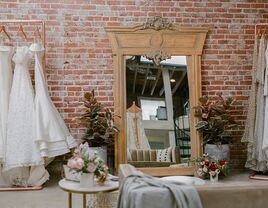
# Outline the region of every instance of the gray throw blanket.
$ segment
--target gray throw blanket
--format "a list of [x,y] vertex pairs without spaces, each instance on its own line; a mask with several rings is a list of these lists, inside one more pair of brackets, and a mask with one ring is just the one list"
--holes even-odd
[[170,182],[166,181],[162,181],[156,178],[150,176],[138,175],[130,175],[124,179],[121,185],[117,208],[203,208],[198,194],[194,187],[180,183]]

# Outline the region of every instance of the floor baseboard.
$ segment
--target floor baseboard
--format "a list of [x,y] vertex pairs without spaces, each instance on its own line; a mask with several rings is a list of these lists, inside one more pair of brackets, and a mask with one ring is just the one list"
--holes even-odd
[[0,187],[0,192],[3,191],[27,191],[38,190],[42,190],[43,188],[43,186],[38,186],[36,187]]

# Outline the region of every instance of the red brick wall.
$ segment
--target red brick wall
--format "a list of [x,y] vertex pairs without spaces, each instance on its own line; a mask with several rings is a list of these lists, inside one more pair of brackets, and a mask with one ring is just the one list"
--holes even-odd
[[[111,48],[104,27],[110,25],[130,25],[143,22],[149,17],[158,15],[166,17],[180,25],[195,26],[209,26],[210,30],[205,45],[202,61],[202,89],[204,93],[212,95],[220,91],[225,95],[234,95],[237,101],[235,109],[236,117],[241,122],[245,121],[246,108],[251,79],[252,52],[254,40],[254,24],[262,22],[268,22],[268,4],[266,0],[176,0],[56,0],[27,0],[22,1],[12,0],[0,0],[0,19],[42,19],[47,21],[47,70],[49,89],[54,102],[75,136],[79,137],[82,132],[72,119],[81,112],[81,97],[85,91],[95,89],[99,100],[109,106],[113,106],[113,73],[111,53]],[[242,131],[237,131],[231,154],[233,164],[238,168],[242,168],[245,158],[245,145],[240,143]]]

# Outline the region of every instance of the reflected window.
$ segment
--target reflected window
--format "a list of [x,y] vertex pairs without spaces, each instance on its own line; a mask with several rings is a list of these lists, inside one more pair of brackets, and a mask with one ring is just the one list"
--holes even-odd
[[[142,98],[139,99],[142,112],[142,119],[145,120],[166,120],[162,118],[166,118],[166,109],[165,100],[163,99]],[[160,119],[157,118],[160,117]]]

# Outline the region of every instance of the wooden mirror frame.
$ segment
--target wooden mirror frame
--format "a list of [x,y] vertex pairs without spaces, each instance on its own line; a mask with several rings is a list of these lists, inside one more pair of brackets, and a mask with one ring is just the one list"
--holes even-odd
[[[156,17],[148,20],[144,24],[128,27],[114,26],[105,28],[111,42],[113,59],[114,73],[114,106],[115,124],[120,130],[115,139],[115,167],[117,173],[119,164],[127,163],[127,147],[126,114],[126,69],[125,56],[143,55],[157,63],[173,55],[182,56],[187,56],[187,68],[189,88],[190,110],[190,120],[191,158],[196,158],[202,154],[201,137],[194,127],[197,120],[194,116],[193,106],[198,105],[198,101],[201,94],[201,56],[208,28],[202,27],[185,27],[175,25],[160,17]],[[148,168],[137,168],[145,173],[155,176],[176,175],[193,175],[193,167],[150,167]]]

